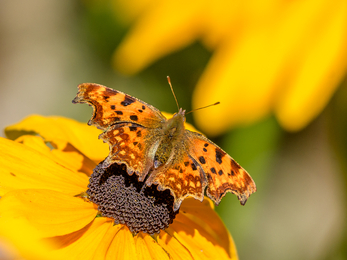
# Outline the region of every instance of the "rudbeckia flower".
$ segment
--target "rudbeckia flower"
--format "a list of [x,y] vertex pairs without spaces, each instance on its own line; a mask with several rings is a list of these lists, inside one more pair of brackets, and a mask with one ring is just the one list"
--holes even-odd
[[[34,260],[59,260],[50,255],[51,244],[46,242],[40,241],[40,236],[39,232],[30,225],[27,220],[23,219],[6,219],[6,221],[0,221],[0,259],[5,260],[19,259]],[[1,218],[3,215],[1,213]]]
[[302,129],[322,111],[345,75],[347,67],[347,4],[346,0],[264,1],[181,1],[171,0],[169,1],[114,1],[117,15],[133,25],[129,32],[114,54],[114,63],[117,69],[129,74],[136,73],[165,55],[180,49],[198,40],[212,52],[212,57],[198,82],[193,95],[193,107],[200,107],[220,101],[220,106],[194,114],[198,126],[208,135],[217,135],[234,126],[252,123],[274,113],[283,128],[290,131],[296,131]]
[[[124,223],[115,224],[114,219],[102,216],[98,210],[98,205],[89,201],[86,191],[91,188],[90,177],[99,162],[103,160],[108,154],[108,147],[96,138],[101,132],[94,128],[67,118],[54,117],[30,116],[21,122],[6,128],[5,132],[9,139],[0,138],[0,227],[7,226],[7,230],[12,230],[12,236],[19,236],[32,235],[23,232],[35,232],[38,241],[50,245],[49,252],[46,259],[238,259],[233,240],[220,219],[214,210],[212,202],[206,198],[202,203],[194,199],[185,199],[178,213],[169,227],[159,233],[150,234],[142,232],[131,232],[127,224],[128,220],[124,214]],[[27,252],[28,248],[26,241],[14,244],[20,252]],[[24,220],[30,229],[19,229],[17,224]],[[0,232],[0,236],[7,237],[5,232]],[[48,252],[46,247],[39,252]],[[32,248],[37,251],[37,246]]]

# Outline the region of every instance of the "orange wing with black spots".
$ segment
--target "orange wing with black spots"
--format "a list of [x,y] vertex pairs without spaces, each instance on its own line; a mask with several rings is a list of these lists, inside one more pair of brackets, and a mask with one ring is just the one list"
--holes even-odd
[[185,110],[181,109],[169,119],[165,118],[158,109],[144,102],[124,93],[97,84],[85,83],[78,86],[79,90],[72,103],[87,103],[93,107],[93,116],[89,123],[105,131],[99,137],[109,144],[110,152],[107,158],[103,162],[102,167],[106,168],[115,163],[120,164],[125,164],[129,175],[136,173],[140,182],[145,182],[149,186],[153,184],[158,185],[158,189],[169,189],[174,197],[174,211],[178,210],[183,199],[190,196],[202,201],[204,197],[205,188],[207,195],[218,205],[223,197],[227,192],[235,193],[243,206],[246,202],[249,196],[257,190],[254,182],[247,172],[219,147],[202,135],[186,130],[184,125],[185,119]]
[[101,129],[106,130],[109,126],[119,122],[130,122],[142,125],[143,126],[153,128],[159,127],[166,119],[158,109],[144,102],[122,92],[98,84],[90,83],[83,83],[78,86],[79,91],[78,91],[77,95],[72,102],[75,103],[87,103],[93,107],[93,118],[87,123],[90,125],[94,125]]
[[144,102],[122,92],[101,85],[90,83],[83,83],[78,86],[78,92],[72,103],[87,103],[93,107],[93,114],[92,118],[87,124],[94,125],[105,131],[99,137],[110,145],[110,153],[103,163],[103,167],[107,167],[114,163],[122,164],[123,163],[127,165],[127,170],[130,175],[134,172],[138,175],[141,182],[144,179],[153,163],[154,154],[153,150],[157,145],[160,140],[157,138],[158,134],[158,130],[167,120],[158,109]]
[[231,192],[237,196],[243,206],[251,194],[256,191],[256,185],[251,177],[238,163],[219,147],[204,136],[200,134],[186,130],[190,145],[189,144],[190,149],[189,153],[192,158],[196,160],[206,176],[207,182],[207,195],[218,205],[227,192]]
[[144,127],[130,123],[120,123],[114,125],[106,131],[100,135],[100,138],[109,143],[110,147],[110,152],[108,157],[103,161],[103,167],[107,167],[114,163],[122,164],[122,163],[126,164],[128,173],[131,175],[135,172],[139,176],[139,180],[143,180],[153,164],[153,156],[148,156],[153,153],[151,150],[155,149],[157,141],[155,139],[155,129],[144,128]]
[[182,201],[188,196],[191,196],[198,200],[203,201],[204,197],[204,192],[207,183],[202,170],[198,166],[197,162],[193,159],[186,153],[184,157],[175,158],[179,160],[173,159],[172,163],[163,168],[158,168],[160,169],[152,171],[146,182],[146,185],[149,186],[153,184],[158,184],[158,189],[161,190],[170,189],[171,193],[174,197],[174,211],[178,210]]

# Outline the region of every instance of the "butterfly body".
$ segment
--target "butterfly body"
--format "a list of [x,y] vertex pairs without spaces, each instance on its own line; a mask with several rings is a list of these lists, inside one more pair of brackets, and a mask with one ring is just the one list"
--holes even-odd
[[173,146],[178,145],[182,145],[184,142],[185,126],[184,128],[185,117],[184,115],[185,111],[180,108],[180,111],[171,118],[166,121],[163,125],[161,139],[157,150],[156,151],[154,159],[154,168],[156,169],[170,162],[169,158],[178,157],[178,154],[174,155],[174,152],[178,150]]
[[174,211],[178,210],[183,199],[190,196],[202,201],[205,193],[218,205],[222,198],[228,191],[236,194],[243,206],[248,198],[256,189],[254,182],[247,172],[223,150],[204,136],[195,132],[190,131],[185,128],[185,110],[181,109],[169,119],[165,118],[158,109],[144,102],[124,93],[94,83],[85,83],[78,86],[79,91],[72,103],[86,103],[94,107],[93,116],[89,123],[105,131],[99,137],[110,145],[110,153],[103,163],[103,167],[109,167],[112,163],[125,164],[129,175],[136,174],[139,181],[145,181],[146,186],[157,185],[160,190],[169,189],[174,198]]

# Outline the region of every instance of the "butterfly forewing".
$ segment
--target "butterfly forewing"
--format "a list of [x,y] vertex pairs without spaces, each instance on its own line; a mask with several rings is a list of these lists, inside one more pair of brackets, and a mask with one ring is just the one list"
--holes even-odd
[[186,130],[188,138],[190,141],[190,155],[197,161],[204,172],[208,183],[206,194],[218,205],[223,197],[227,192],[231,192],[237,196],[243,206],[245,204],[249,196],[257,190],[254,182],[248,173],[233,159],[225,152],[215,144],[202,135],[197,133]]
[[[183,199],[190,196],[203,201],[205,189],[208,196],[218,205],[224,195],[228,192],[235,193],[243,206],[250,195],[256,191],[255,183],[249,175],[241,166],[219,147],[202,135],[185,129],[183,125],[185,119],[184,110],[180,109],[176,116],[169,120],[164,117],[158,109],[144,102],[124,93],[94,83],[85,83],[78,86],[78,93],[72,103],[87,103],[93,107],[93,116],[89,123],[105,130],[99,137],[110,145],[110,153],[103,163],[103,167],[107,167],[114,163],[125,164],[130,175],[135,172],[139,177],[139,181],[146,181],[146,185],[158,184],[158,189],[169,189],[174,197],[174,211],[178,210]],[[178,129],[184,129],[181,133]]]
[[83,83],[78,86],[79,91],[72,103],[87,103],[93,107],[93,116],[89,123],[96,126],[101,129],[106,130],[109,126],[119,122],[130,122],[142,125],[146,127],[154,128],[159,127],[161,123],[166,121],[166,119],[158,109],[144,102],[124,93],[98,84],[90,83]]

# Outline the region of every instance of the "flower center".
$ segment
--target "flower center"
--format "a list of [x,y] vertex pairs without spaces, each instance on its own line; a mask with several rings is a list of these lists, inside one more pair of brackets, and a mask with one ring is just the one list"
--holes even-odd
[[147,187],[144,182],[139,182],[136,174],[129,176],[124,165],[113,164],[105,169],[101,167],[102,162],[96,166],[90,178],[87,192],[92,202],[98,205],[98,209],[104,217],[109,217],[114,219],[115,224],[123,224],[127,226],[134,235],[140,231],[151,234],[158,233],[169,226],[179,211],[173,212],[173,204],[174,200],[169,190],[157,191],[157,184]]

